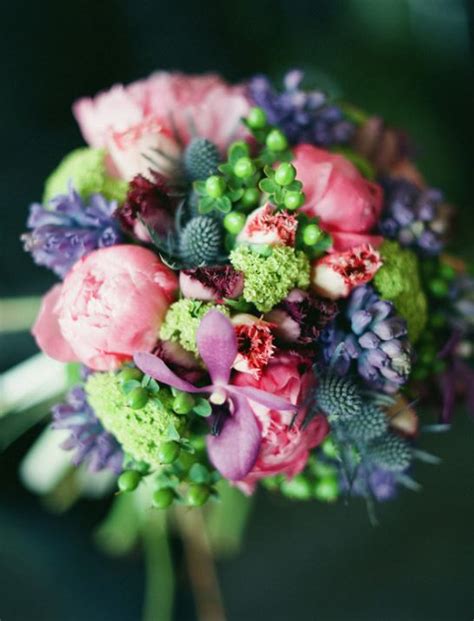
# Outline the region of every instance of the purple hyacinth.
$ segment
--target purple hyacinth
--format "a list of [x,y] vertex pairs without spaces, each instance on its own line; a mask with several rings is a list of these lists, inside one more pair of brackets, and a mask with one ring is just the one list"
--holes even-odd
[[322,334],[323,356],[326,363],[330,363],[336,372],[342,375],[348,373],[354,362],[360,376],[371,388],[388,393],[395,393],[407,380],[411,369],[412,349],[407,337],[407,326],[405,320],[395,314],[393,304],[379,298],[372,287],[366,285],[355,288],[349,299],[344,317],[348,322],[347,326],[341,326],[341,322],[335,322]]
[[32,231],[22,236],[26,250],[32,253],[34,261],[51,269],[62,279],[77,260],[96,249],[117,244],[121,238],[119,227],[113,216],[118,204],[114,201],[109,202],[100,194],[91,195],[85,202],[71,185],[67,194],[57,196],[50,201],[46,208],[36,202],[30,208],[30,214],[27,225]]
[[284,75],[284,92],[279,92],[274,89],[268,77],[260,74],[250,79],[248,86],[249,94],[254,103],[259,106],[266,112],[269,123],[276,125],[283,131],[291,144],[308,143],[326,147],[331,145],[347,143],[354,133],[354,125],[345,119],[342,110],[338,107],[328,103],[326,95],[321,91],[316,90],[307,92],[299,88],[304,76],[303,72],[299,70],[293,70]]
[[381,181],[384,191],[384,210],[380,224],[380,232],[388,238],[395,239],[403,246],[413,247],[425,255],[432,256],[439,254],[443,248],[450,224],[451,210],[449,206],[443,202],[443,195],[439,190],[432,188],[423,190],[405,179],[388,177]]
[[66,402],[53,407],[53,429],[65,429],[70,431],[69,437],[61,444],[61,448],[75,451],[72,460],[73,464],[77,466],[83,463],[87,463],[90,470],[96,472],[105,469],[109,469],[118,474],[122,471],[122,464],[124,456],[121,447],[115,438],[105,430],[87,401],[84,389],[78,385],[71,389],[66,398]]

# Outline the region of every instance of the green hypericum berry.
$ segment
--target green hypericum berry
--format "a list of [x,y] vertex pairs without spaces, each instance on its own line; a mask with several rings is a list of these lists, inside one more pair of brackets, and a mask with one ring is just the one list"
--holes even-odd
[[328,437],[323,443],[321,447],[324,454],[328,457],[332,459],[336,459],[338,457],[339,453],[339,452],[334,442],[331,437]]
[[253,107],[250,111],[247,117],[247,122],[249,126],[253,129],[262,129],[266,126],[267,122],[267,118],[266,114],[262,108],[258,107]]
[[210,197],[215,199],[220,198],[224,194],[226,187],[225,180],[221,177],[216,175],[212,175],[206,180],[205,184],[206,192]]
[[246,218],[244,214],[236,211],[231,212],[225,216],[223,223],[226,230],[233,235],[237,235],[241,231],[245,224]]
[[243,158],[238,159],[233,168],[233,171],[236,176],[240,178],[246,178],[250,177],[255,173],[256,169],[255,165],[250,158],[246,157],[241,157]]
[[455,277],[456,273],[456,272],[453,267],[445,263],[441,263],[439,269],[440,274],[443,278],[447,280],[451,280]]
[[311,246],[317,243],[321,236],[322,232],[318,225],[314,224],[309,224],[304,227],[303,232],[303,241],[305,245]]
[[275,181],[281,186],[286,186],[291,184],[295,179],[296,175],[296,171],[295,167],[291,164],[286,162],[282,162],[278,167],[275,172]]
[[210,495],[210,490],[207,486],[200,484],[194,484],[189,487],[187,495],[187,503],[192,506],[197,507],[204,505],[208,499]]
[[128,394],[128,398],[127,402],[130,408],[137,410],[143,408],[147,403],[149,399],[149,393],[145,388],[141,387],[136,387]]
[[314,489],[314,494],[317,499],[324,502],[333,502],[337,500],[339,493],[339,487],[337,479],[333,477],[326,477],[317,482]]
[[445,297],[448,293],[449,288],[447,282],[440,278],[435,278],[430,281],[429,286],[432,293],[437,297]]
[[138,368],[132,367],[125,367],[118,375],[120,382],[123,383],[133,380],[141,381],[143,374]]
[[178,458],[181,448],[177,442],[173,441],[169,441],[161,444],[159,448],[158,455],[159,459],[162,464],[169,464],[173,462]]
[[250,207],[254,206],[259,203],[260,194],[257,188],[247,188],[244,193],[242,197],[241,201],[244,207]]
[[306,198],[304,193],[299,191],[290,191],[286,193],[284,200],[285,207],[289,210],[296,210],[304,204]]
[[269,133],[266,139],[266,145],[269,150],[276,152],[284,151],[287,148],[288,144],[287,140],[285,136],[281,131],[277,129],[272,129]]
[[168,488],[162,488],[154,492],[152,496],[152,504],[154,508],[161,509],[165,509],[169,507],[173,503],[174,499],[174,493],[172,489]]
[[133,470],[129,470],[123,472],[119,477],[117,482],[119,490],[122,492],[130,492],[135,490],[138,486],[141,480],[142,476],[138,471]]
[[191,395],[187,393],[182,392],[177,394],[173,401],[173,410],[176,414],[185,415],[190,413],[195,404],[195,400]]
[[292,478],[293,479],[283,481],[280,488],[282,493],[287,497],[299,500],[306,500],[310,498],[312,494],[310,482],[301,474],[299,474]]

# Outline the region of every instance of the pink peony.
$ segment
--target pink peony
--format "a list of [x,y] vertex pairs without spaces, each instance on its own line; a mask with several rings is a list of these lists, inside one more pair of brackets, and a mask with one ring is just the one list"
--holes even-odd
[[131,179],[137,174],[147,174],[151,163],[144,156],[150,156],[156,163],[155,167],[164,174],[172,174],[171,161],[179,157],[182,144],[187,144],[194,134],[209,139],[224,151],[232,140],[242,131],[239,127],[240,118],[246,115],[250,106],[246,98],[244,86],[230,86],[216,75],[191,76],[179,73],[158,72],[145,79],[126,86],[117,85],[93,98],[82,98],[74,104],[73,110],[85,139],[92,147],[107,148],[114,171],[126,179]]
[[316,260],[313,265],[311,281],[315,291],[321,295],[333,300],[348,296],[353,289],[370,281],[382,264],[379,253],[370,246],[364,244],[342,253],[334,252]]
[[[294,413],[272,410],[251,401],[253,410],[258,422],[262,438],[260,449],[254,466],[247,476],[236,484],[246,493],[252,493],[258,480],[278,474],[284,474],[289,477],[293,477],[304,469],[309,456],[309,451],[321,443],[329,431],[329,427],[325,417],[318,414],[304,430],[300,427],[305,413],[301,407],[297,420],[291,425]],[[252,386],[287,399],[294,404],[303,404],[312,379],[312,372],[300,369],[301,358],[294,354],[280,355],[271,360],[259,379],[244,373],[237,373],[233,383],[239,386]]]
[[382,191],[379,185],[365,180],[352,163],[341,156],[307,144],[296,146],[294,165],[297,171],[297,177],[303,184],[303,188],[306,195],[306,203],[301,209],[310,216],[319,217],[321,227],[333,236],[333,250],[344,251],[366,242],[376,247],[382,242],[382,237],[370,234],[379,219],[382,207]]
[[271,204],[269,203],[253,211],[247,218],[246,224],[238,237],[238,242],[252,244],[281,245],[294,246],[298,222],[295,216],[285,211],[277,212]]
[[76,263],[61,285],[57,285],[45,296],[41,310],[32,331],[40,348],[48,355],[61,361],[79,361],[95,370],[113,370],[138,351],[151,351],[155,346],[161,323],[177,287],[177,277],[150,250],[130,245],[116,245],[93,252]]

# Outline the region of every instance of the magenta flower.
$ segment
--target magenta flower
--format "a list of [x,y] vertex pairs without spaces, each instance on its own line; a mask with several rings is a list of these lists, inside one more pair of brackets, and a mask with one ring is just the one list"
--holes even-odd
[[145,373],[160,382],[189,393],[210,393],[210,403],[216,406],[227,404],[229,413],[220,427],[218,435],[209,435],[208,440],[208,453],[212,462],[225,478],[235,481],[244,478],[253,467],[257,458],[261,442],[261,433],[249,401],[254,401],[272,410],[291,411],[297,408],[286,400],[262,390],[248,386],[236,386],[229,383],[232,367],[238,352],[237,339],[234,327],[229,319],[219,312],[211,309],[204,317],[197,332],[197,344],[200,355],[205,363],[212,381],[209,386],[197,387],[179,377],[158,357],[146,352],[140,352],[134,355],[135,364]]

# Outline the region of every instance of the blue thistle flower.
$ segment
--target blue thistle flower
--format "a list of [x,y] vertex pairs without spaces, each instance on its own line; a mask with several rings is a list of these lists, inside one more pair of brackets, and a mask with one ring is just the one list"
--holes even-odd
[[412,349],[407,336],[407,325],[405,320],[395,314],[393,304],[379,298],[372,287],[366,285],[354,289],[348,302],[345,318],[349,323],[348,329],[339,328],[340,323],[335,323],[322,334],[323,358],[341,375],[348,373],[354,361],[358,372],[368,386],[379,391],[394,393],[407,381],[411,369]]
[[338,107],[328,103],[326,95],[321,91],[316,90],[307,92],[299,89],[304,76],[303,72],[299,70],[294,70],[287,73],[284,78],[284,92],[276,92],[267,76],[257,75],[250,80],[248,87],[250,96],[256,105],[260,106],[266,112],[269,123],[276,125],[284,132],[290,143],[294,144],[303,143],[309,143],[326,147],[335,144],[347,143],[354,133],[354,125],[345,119],[342,110]]
[[106,468],[118,474],[122,471],[122,464],[124,456],[121,448],[115,437],[106,431],[88,403],[84,389],[78,385],[71,389],[66,398],[66,402],[53,406],[53,429],[66,429],[70,431],[69,437],[61,445],[62,449],[75,451],[72,460],[73,464],[77,466],[83,463],[87,463],[90,470],[96,472]]
[[62,279],[77,260],[96,249],[117,244],[121,238],[119,227],[113,216],[117,206],[116,201],[108,201],[100,194],[95,194],[84,200],[71,185],[67,194],[57,196],[48,202],[47,208],[37,203],[32,205],[27,225],[32,231],[23,235],[22,239],[25,245],[25,249],[31,253],[35,262],[51,269]]

